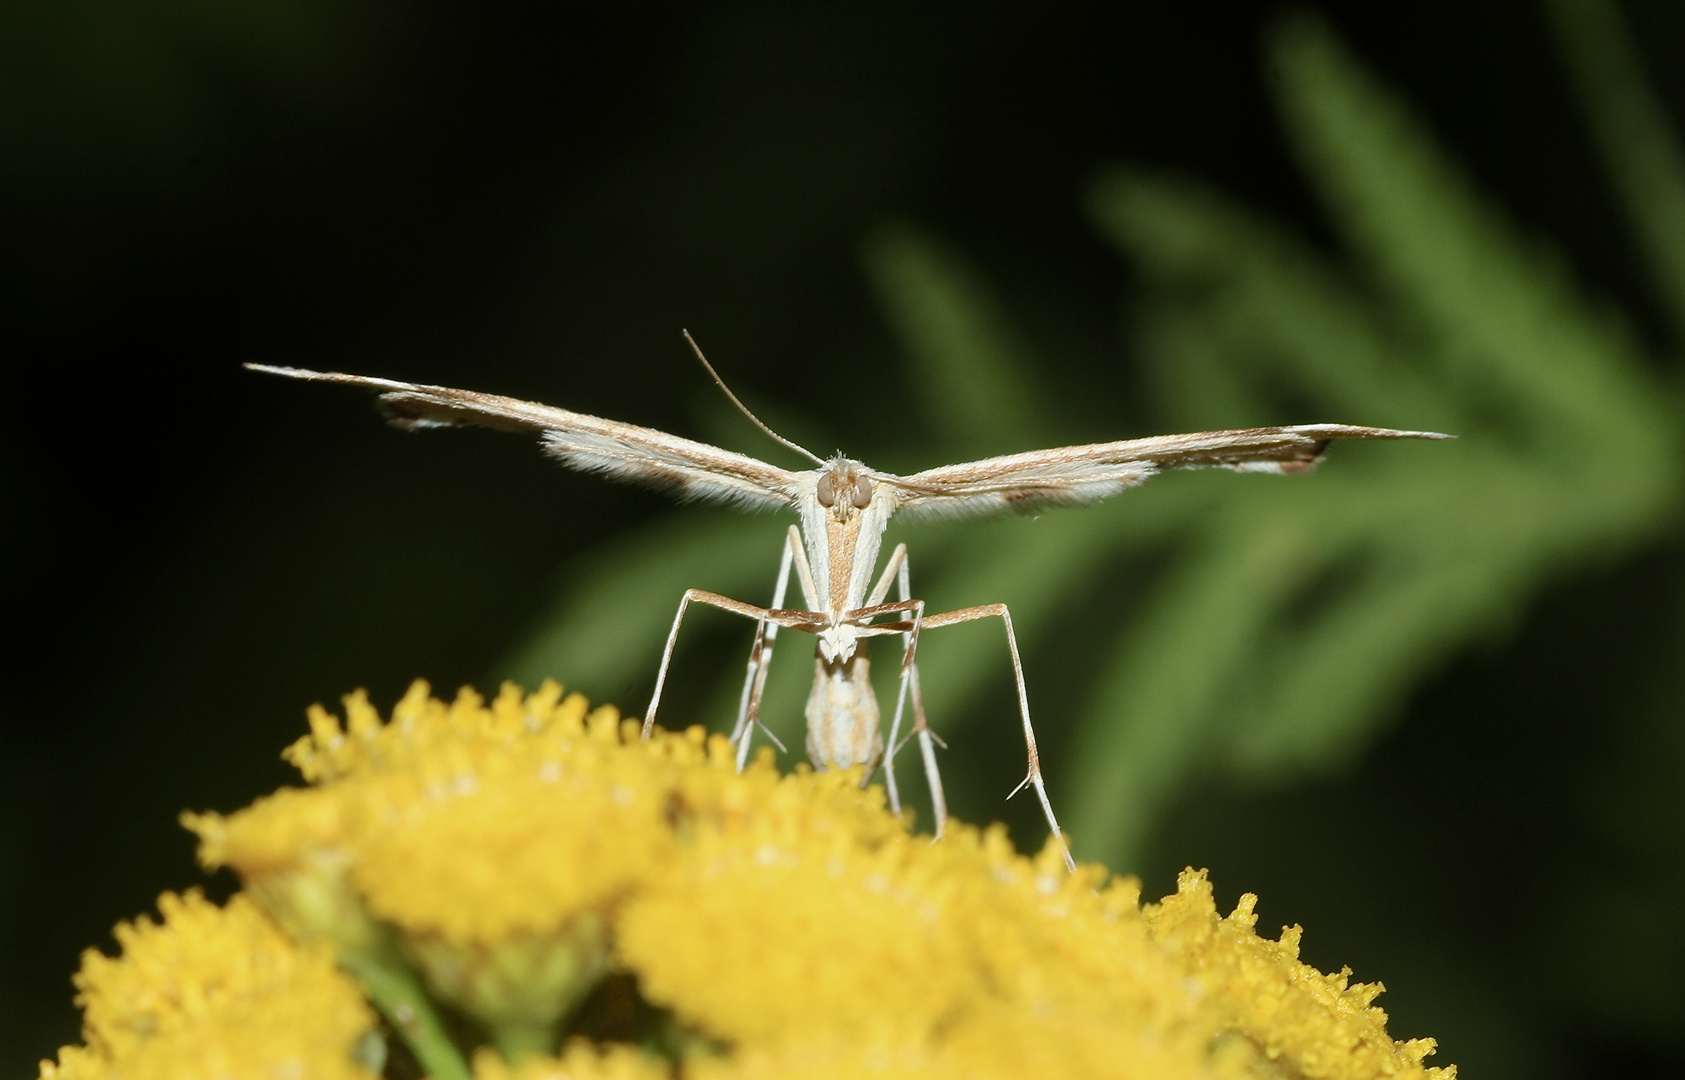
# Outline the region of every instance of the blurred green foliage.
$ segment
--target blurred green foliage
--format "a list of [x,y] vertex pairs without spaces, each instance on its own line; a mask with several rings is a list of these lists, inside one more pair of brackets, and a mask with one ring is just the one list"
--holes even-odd
[[[1166,430],[1335,421],[1456,432],[1456,444],[1340,445],[1315,478],[1166,477],[1097,509],[974,528],[909,529],[915,576],[940,567],[925,594],[964,603],[1006,600],[1032,653],[1028,674],[1035,694],[1034,643],[1122,568],[1152,567],[1075,666],[1091,672],[1069,753],[1052,764],[1053,793],[1083,856],[1132,867],[1164,806],[1195,779],[1280,784],[1352,763],[1400,709],[1404,694],[1458,651],[1512,627],[1542,587],[1580,565],[1632,551],[1677,523],[1685,482],[1685,409],[1621,315],[1582,293],[1547,245],[1525,235],[1479,192],[1409,111],[1312,18],[1282,22],[1270,43],[1282,121],[1344,249],[1338,256],[1189,179],[1118,167],[1092,184],[1087,203],[1098,230],[1138,269],[1145,293],[1134,302],[1131,335],[1153,414]],[[976,268],[919,228],[896,224],[867,239],[864,266],[906,355],[923,465],[1038,445],[1055,430],[1056,394]],[[588,686],[620,690],[644,683],[679,592],[697,583],[751,599],[770,587],[779,528],[763,520],[706,517],[675,538],[666,528],[567,568],[553,619],[506,667],[519,680],[561,670]],[[1671,313],[1685,327],[1685,171],[1606,4],[1561,0],[1554,11],[1594,129]],[[1006,689],[999,641],[974,633],[956,647],[921,653],[935,728],[951,738],[984,694]],[[793,674],[775,687],[768,717],[795,742],[806,663],[786,659]],[[716,723],[729,716],[741,669],[721,664],[712,696]]]

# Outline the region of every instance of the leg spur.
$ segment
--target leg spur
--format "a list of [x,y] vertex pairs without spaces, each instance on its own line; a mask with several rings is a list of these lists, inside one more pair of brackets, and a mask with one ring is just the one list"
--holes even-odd
[[1060,843],[1067,868],[1074,872],[1075,863],[1055,816],[1046,789],[1039,761],[1039,754],[1030,715],[1023,669],[1009,611],[1005,604],[987,604],[926,616],[917,622],[911,645],[916,645],[916,632],[987,618],[999,617],[1003,620],[1012,664],[1028,761],[1026,777],[1011,794],[1015,795],[1027,786],[1033,788],[1053,835]]

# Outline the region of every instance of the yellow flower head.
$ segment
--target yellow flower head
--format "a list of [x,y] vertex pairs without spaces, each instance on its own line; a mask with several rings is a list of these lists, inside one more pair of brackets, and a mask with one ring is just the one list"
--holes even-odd
[[[417,683],[384,723],[361,694],[347,698],[345,722],[313,709],[310,734],[287,751],[311,786],[277,793],[232,816],[188,815],[206,864],[235,867],[251,892],[299,940],[331,942],[436,1080],[857,1077],[1302,1077],[1320,1080],[1452,1077],[1454,1070],[1423,1067],[1432,1040],[1394,1043],[1373,1000],[1380,988],[1322,974],[1297,960],[1297,928],[1270,942],[1254,934],[1253,897],[1220,918],[1203,874],[1184,873],[1176,895],[1143,908],[1137,883],[1089,865],[1067,874],[1055,844],[1032,860],[1016,853],[1002,829],[955,826],[938,842],[914,834],[854,772],[778,774],[767,751],[740,774],[726,740],[697,730],[642,739],[637,725],[549,684],[527,697],[508,685],[493,702],[465,690],[447,705]],[[476,1036],[440,1022],[431,1004],[441,999],[474,1016],[500,1054],[482,1047],[467,1065]],[[91,1048],[98,1010],[89,996]]]
[[536,1055],[524,1057],[512,1067],[494,1052],[482,1049],[473,1058],[473,1080],[669,1080],[671,1073],[668,1065],[659,1058],[624,1045],[616,1045],[600,1048],[581,1038],[571,1041],[559,1059]]
[[374,913],[413,933],[437,935],[453,943],[496,943],[513,934],[551,933],[623,892],[670,840],[663,825],[659,757],[622,753],[619,715],[609,706],[590,713],[579,694],[563,700],[554,682],[524,700],[512,686],[490,705],[468,690],[449,705],[429,697],[426,684],[417,682],[384,725],[361,693],[348,698],[346,726],[319,708],[311,710],[312,733],[290,747],[286,755],[315,786],[306,791],[286,790],[231,818],[190,815],[186,822],[204,839],[200,856],[210,865],[231,865],[250,881],[343,861],[357,891]]
[[233,1076],[276,1080],[373,1080],[376,1074],[356,1059],[358,1044],[373,1028],[376,1018],[354,982],[336,968],[329,948],[297,945],[247,899],[237,896],[223,909],[191,892],[160,897],[161,924],[142,918],[115,930],[123,954],[114,958],[88,949],[75,980],[84,1012],[85,1047],[63,1048],[58,1063],[42,1062],[42,1080],[88,1080],[97,1076],[127,1080],[222,1080]]

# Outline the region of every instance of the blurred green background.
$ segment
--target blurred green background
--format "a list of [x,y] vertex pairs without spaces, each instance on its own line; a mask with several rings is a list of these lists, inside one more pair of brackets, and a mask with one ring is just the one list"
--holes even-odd
[[[513,3],[21,3],[0,6],[0,323],[9,394],[4,465],[13,639],[0,788],[0,1070],[21,1075],[77,1032],[68,979],[80,951],[169,889],[201,882],[179,809],[232,809],[291,778],[277,751],[303,730],[302,707],[364,685],[385,706],[417,675],[441,689],[547,675],[639,712],[678,591],[691,584],[765,601],[784,521],[691,507],[553,468],[522,440],[480,431],[402,436],[377,423],[362,395],[246,374],[241,360],[324,367],[508,393],[671,430],[793,465],[710,388],[678,336],[688,326],[745,400],[788,437],[896,472],[1036,446],[1246,424],[1339,421],[1449,430],[1457,444],[1339,445],[1314,478],[1174,474],[1093,509],[981,524],[891,527],[912,545],[914,588],[938,607],[1005,600],[1015,611],[1052,794],[1079,849],[1165,893],[1184,864],[1211,868],[1222,904],[1256,890],[1264,924],[1304,923],[1307,960],[1386,982],[1395,1035],[1433,1035],[1470,1077],[1685,1073],[1685,549],[1684,176],[1685,8],[1659,0],[1320,5],[1160,3],[626,4],[579,10]],[[1023,768],[998,626],[932,633],[920,652],[954,812],[974,822],[1002,818],[1031,850],[1044,832],[1031,802],[1002,803]],[[679,652],[668,723],[728,721],[750,630],[705,613]],[[806,650],[786,648],[773,678],[769,722],[798,747]]]

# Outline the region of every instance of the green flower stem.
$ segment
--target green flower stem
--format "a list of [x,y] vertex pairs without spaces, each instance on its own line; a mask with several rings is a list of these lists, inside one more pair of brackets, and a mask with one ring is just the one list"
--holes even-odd
[[489,1034],[494,1045],[505,1061],[512,1065],[520,1058],[527,1055],[545,1055],[554,1053],[558,1039],[557,1024],[552,1022],[508,1020],[491,1025]]
[[341,966],[357,979],[369,999],[391,1023],[432,1080],[470,1080],[470,1070],[461,1053],[448,1034],[416,974],[395,958],[347,952],[340,957]]

